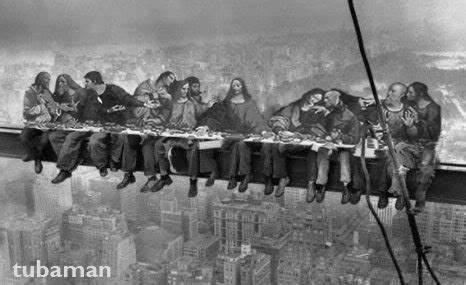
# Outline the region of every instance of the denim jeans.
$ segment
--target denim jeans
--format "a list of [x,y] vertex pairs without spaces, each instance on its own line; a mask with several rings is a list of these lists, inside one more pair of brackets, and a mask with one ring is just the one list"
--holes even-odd
[[158,165],[155,152],[155,146],[156,138],[152,137],[148,137],[144,139],[138,135],[124,135],[123,138],[122,166],[122,171],[127,172],[132,172],[136,171],[138,149],[142,147],[142,153],[144,164],[144,176],[152,176],[156,175],[156,168]]
[[82,142],[91,136],[93,134],[90,132],[75,132],[55,131],[50,136],[50,141],[54,150],[57,155],[57,168],[70,172],[75,168],[78,162],[82,144]]
[[[330,155],[329,149],[322,147],[317,151],[317,157],[318,173],[317,177],[316,184],[320,184],[322,185],[327,184],[328,180],[328,176],[330,163],[329,159]],[[351,153],[346,150],[338,150],[338,157],[340,165],[340,181],[343,183],[351,183]]]
[[306,162],[306,172],[308,181],[315,181],[317,176],[317,153],[311,150],[309,146],[305,146],[286,144],[263,144],[262,149],[262,153],[264,161],[263,174],[266,176],[270,176],[273,178],[283,178],[288,177],[287,162],[287,155],[307,151]]
[[95,165],[99,170],[107,166],[109,159],[116,163],[119,163],[121,158],[123,143],[122,135],[118,134],[102,133],[93,133],[89,139],[89,146],[91,154],[91,157]]

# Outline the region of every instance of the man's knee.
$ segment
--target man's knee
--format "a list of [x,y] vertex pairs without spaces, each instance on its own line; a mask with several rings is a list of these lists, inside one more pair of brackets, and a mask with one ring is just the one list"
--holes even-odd
[[89,147],[93,148],[94,147],[100,147],[105,146],[105,145],[104,141],[105,137],[99,134],[93,134],[89,139]]
[[435,175],[435,170],[433,166],[431,165],[422,165],[419,167],[418,174],[418,180],[420,184],[426,184],[431,183]]
[[25,133],[24,132],[20,134],[20,139],[21,143],[25,144],[26,143],[30,141],[30,137]]
[[261,150],[262,154],[269,154],[273,151],[272,150],[273,145],[268,143],[264,143],[262,146]]
[[33,130],[29,129],[25,129],[21,132],[20,137],[20,141],[23,143],[27,143],[31,141],[34,135],[34,134]]
[[156,154],[163,154],[161,155],[165,154],[165,143],[162,141],[161,140],[157,141],[154,145],[154,150]]
[[237,145],[238,149],[242,150],[247,149],[248,149],[248,147],[246,143],[247,142],[242,141],[238,141],[240,142],[237,142]]
[[342,162],[347,163],[349,164],[351,159],[351,155],[349,151],[348,151],[343,150],[339,152],[339,161]]
[[330,150],[326,148],[322,147],[318,149],[317,154],[317,158],[318,160],[323,159],[329,159],[330,154]]

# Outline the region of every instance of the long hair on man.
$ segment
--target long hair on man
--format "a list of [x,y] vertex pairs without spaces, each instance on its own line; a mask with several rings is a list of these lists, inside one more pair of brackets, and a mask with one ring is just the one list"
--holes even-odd
[[241,90],[245,100],[247,101],[252,99],[252,97],[248,91],[248,89],[245,82],[242,78],[238,77],[234,78],[233,78],[230,83],[230,87],[225,98],[226,103],[227,102],[235,95],[232,86],[233,86],[233,82],[236,81],[240,82],[241,86],[242,86]]
[[[173,99],[174,101],[178,100],[181,96],[181,91],[183,87],[183,86],[188,85],[189,87],[189,82],[185,80],[179,80],[181,81],[176,81],[173,86]],[[189,99],[188,95],[185,96]]]
[[326,92],[322,89],[318,88],[314,88],[306,92],[302,95],[300,99],[296,100],[299,102],[300,107],[301,107],[309,101],[311,97],[317,95],[317,94],[321,94],[322,99],[318,101],[321,102],[323,101],[323,97],[325,93]]
[[422,97],[423,99],[428,101],[435,102],[432,97],[428,94],[428,88],[426,84],[419,82],[414,82],[407,88],[412,87],[414,91],[417,98],[418,98]]
[[47,76],[50,77],[50,75],[48,72],[44,71],[41,72],[39,72],[36,76],[33,85],[47,91],[51,94],[52,94],[49,89],[49,88],[45,83],[45,79]]
[[81,88],[82,88],[79,84],[74,81],[70,75],[66,74],[60,74],[57,78],[55,85],[54,94],[62,94],[64,90],[60,90],[62,89],[60,86],[60,81],[62,80],[66,81],[66,85],[71,89],[75,91]]

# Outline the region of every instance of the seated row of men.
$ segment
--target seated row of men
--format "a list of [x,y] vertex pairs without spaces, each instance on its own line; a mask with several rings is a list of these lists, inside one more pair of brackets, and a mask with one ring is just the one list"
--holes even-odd
[[[155,80],[149,79],[139,85],[132,96],[116,85],[104,83],[100,72],[92,71],[84,76],[86,88],[82,88],[67,74],[58,75],[54,93],[49,90],[50,75],[44,71],[38,74],[35,81],[25,95],[24,104],[24,116],[26,120],[37,123],[54,121],[65,124],[75,120],[83,122],[90,120],[97,122],[122,124],[131,123],[141,128],[164,127],[187,130],[195,130],[200,134],[211,131],[226,131],[245,134],[259,133],[266,137],[285,134],[289,132],[306,134],[339,143],[356,145],[371,126],[378,121],[378,116],[355,114],[343,103],[345,93],[335,89],[328,91],[316,88],[305,93],[300,99],[277,111],[269,121],[265,120],[251,96],[243,79],[234,77],[224,100],[218,102],[214,99],[204,103],[199,80],[193,76],[177,82],[174,73],[166,71]],[[24,128],[21,138],[28,154],[25,160],[34,160],[36,173],[42,170],[41,157],[45,143],[49,140],[57,156],[57,167],[61,170],[51,183],[59,183],[70,177],[72,172],[78,166],[83,141],[87,140],[92,160],[102,176],[107,176],[107,167],[116,172],[119,165],[125,173],[122,181],[117,186],[118,190],[135,182],[136,158],[140,147],[144,161],[144,174],[149,178],[140,192],[156,192],[171,184],[169,154],[170,149],[177,147],[185,149],[189,168],[190,184],[188,197],[197,196],[197,176],[201,173],[210,173],[205,186],[213,185],[218,174],[215,150],[200,150],[197,141],[181,138],[177,138],[85,132],[74,132],[59,130],[46,132],[31,128]],[[308,152],[306,162],[308,183],[306,201],[310,203],[314,200],[320,203],[324,200],[329,170],[330,153],[335,152],[340,162],[340,180],[343,184],[342,204],[359,202],[363,186],[363,179],[356,160],[352,158],[350,150],[322,147],[316,152],[305,146],[286,144],[256,144],[234,139],[224,141],[222,149],[230,150],[230,157],[228,189],[238,188],[239,193],[246,191],[251,180],[251,152],[260,150],[263,157],[263,172],[265,179],[264,194],[269,195],[275,191],[276,198],[282,196],[290,181],[286,166],[287,155],[297,152]],[[419,163],[421,172],[417,208],[422,209],[426,191],[432,177],[435,146],[440,130],[440,107],[429,97],[425,84],[415,83],[407,87],[399,82],[390,87],[384,106],[390,131],[395,139],[403,165],[411,169],[417,168]],[[401,197],[399,182],[394,177],[392,164],[388,158],[383,166],[387,175],[382,178],[379,207],[386,207],[389,198],[384,188],[392,179],[392,193]],[[41,142],[38,148],[31,142],[34,136],[41,136]],[[402,209],[403,201],[400,197],[397,201],[397,209]],[[279,180],[275,190],[274,180]]]

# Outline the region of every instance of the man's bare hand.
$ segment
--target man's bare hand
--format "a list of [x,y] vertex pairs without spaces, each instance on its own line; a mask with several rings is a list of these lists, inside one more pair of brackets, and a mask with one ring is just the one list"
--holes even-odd
[[159,118],[145,118],[142,120],[146,123],[153,123],[157,125],[160,125],[164,122]]
[[316,111],[314,112],[317,113],[322,113],[320,112],[326,113],[327,111],[327,109],[325,107],[321,106],[312,106],[311,109]]
[[205,136],[209,131],[209,127],[207,126],[201,126],[195,129],[195,135],[198,136]]
[[332,140],[336,140],[340,137],[341,133],[340,132],[336,130],[332,130],[330,134],[330,136]]
[[274,133],[270,131],[264,131],[261,133],[264,138],[273,138],[275,137],[275,133]]
[[144,106],[147,108],[152,109],[156,109],[160,107],[161,105],[161,103],[157,100],[154,100],[146,102]]
[[409,109],[401,119],[406,127],[408,127],[408,128],[413,126],[415,122],[415,118],[417,118],[417,112],[414,111],[414,113],[411,111]]

